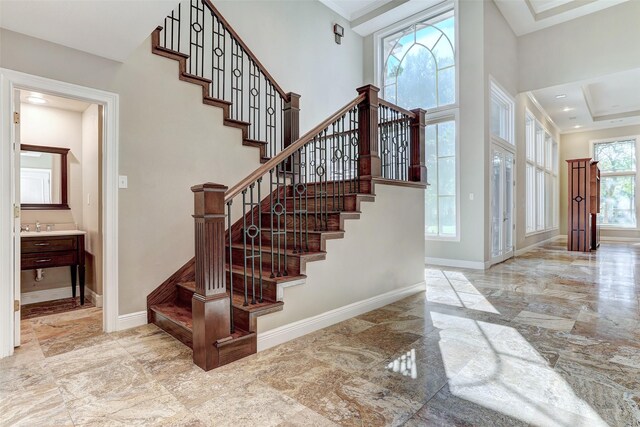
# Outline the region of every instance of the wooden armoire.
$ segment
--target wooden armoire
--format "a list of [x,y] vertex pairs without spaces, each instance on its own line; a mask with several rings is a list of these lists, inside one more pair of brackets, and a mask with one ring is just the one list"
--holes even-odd
[[598,248],[600,237],[600,228],[597,222],[597,215],[600,210],[600,172],[596,161],[589,158],[567,160],[568,166],[568,250],[587,252]]

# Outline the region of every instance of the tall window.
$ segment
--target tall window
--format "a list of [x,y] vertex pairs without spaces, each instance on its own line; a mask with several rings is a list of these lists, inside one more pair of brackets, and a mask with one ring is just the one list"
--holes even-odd
[[455,19],[453,8],[450,9],[413,23],[379,38],[381,89],[381,96],[386,100],[407,109],[422,108],[427,110],[426,148],[429,183],[426,194],[426,233],[428,237],[445,238],[458,238],[458,196],[457,192],[458,168],[458,156],[456,140],[457,117]]
[[603,226],[611,226],[629,228],[635,228],[637,224],[636,211],[636,196],[637,166],[636,138],[627,138],[619,140],[599,142],[594,142],[593,147],[594,158],[598,163],[601,173],[601,201],[599,221]]
[[508,94],[501,89],[498,85],[491,81],[490,85],[491,101],[491,112],[490,116],[491,120],[490,126],[492,139],[508,143],[514,146],[513,120],[514,102]]
[[525,116],[526,163],[526,233],[540,232],[558,228],[558,145],[528,110]]

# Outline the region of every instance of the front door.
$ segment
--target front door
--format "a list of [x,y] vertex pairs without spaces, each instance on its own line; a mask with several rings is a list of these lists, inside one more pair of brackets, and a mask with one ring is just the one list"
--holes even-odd
[[514,206],[514,187],[515,183],[514,176],[514,153],[498,145],[492,145],[491,166],[491,260],[492,264],[501,262],[514,256],[514,252],[513,237],[515,225],[513,218]]

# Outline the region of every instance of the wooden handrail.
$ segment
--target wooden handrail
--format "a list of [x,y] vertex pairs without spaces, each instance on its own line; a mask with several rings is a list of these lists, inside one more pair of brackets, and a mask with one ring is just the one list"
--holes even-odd
[[366,94],[363,93],[350,102],[324,121],[315,127],[289,146],[284,149],[276,156],[272,158],[257,169],[226,192],[225,197],[225,204],[230,201],[256,181],[297,151],[319,134],[323,130],[332,123],[346,113],[352,108],[365,100]]
[[287,94],[266,69],[256,56],[248,47],[241,38],[213,4],[210,0],[202,0],[205,5],[215,14],[217,18],[223,26],[248,55],[273,86],[283,99],[289,101],[289,98]]
[[416,116],[413,112],[391,103],[381,98],[379,98],[379,104],[397,111],[412,118],[415,118]]

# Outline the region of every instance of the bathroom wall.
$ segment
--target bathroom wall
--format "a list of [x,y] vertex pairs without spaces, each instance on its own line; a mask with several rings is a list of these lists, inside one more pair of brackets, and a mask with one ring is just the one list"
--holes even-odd
[[82,208],[83,214],[82,229],[87,232],[85,239],[86,261],[86,285],[98,295],[102,295],[102,221],[101,217],[102,209],[101,179],[102,175],[102,139],[102,107],[94,104],[88,107],[82,114]]

